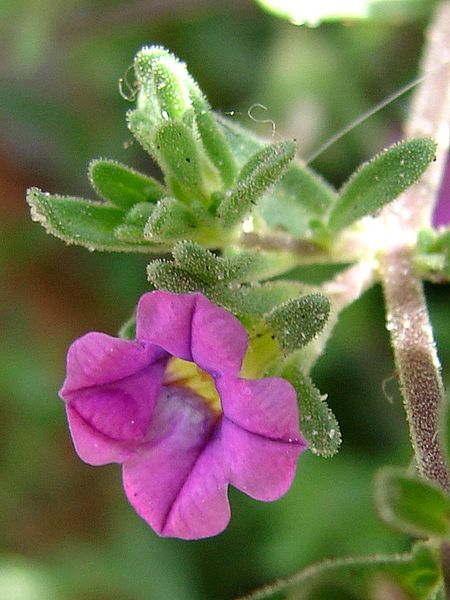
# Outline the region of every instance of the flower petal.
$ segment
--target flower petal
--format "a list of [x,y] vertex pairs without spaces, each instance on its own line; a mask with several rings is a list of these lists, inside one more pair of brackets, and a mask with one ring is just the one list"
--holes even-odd
[[166,361],[159,361],[127,377],[111,383],[78,390],[65,396],[69,404],[92,429],[114,440],[136,442],[142,439],[147,432],[149,420],[159,395]]
[[255,433],[268,438],[281,440],[287,442],[294,440],[306,444],[299,431],[299,422],[296,392],[290,383],[280,378],[265,378],[256,380],[228,377],[221,377],[216,380],[216,386],[221,398],[223,412],[228,419],[247,431]]
[[140,300],[137,311],[137,339],[157,345],[176,357],[195,362],[203,369],[214,375],[221,373],[238,373],[247,347],[247,335],[244,328],[232,314],[210,302],[205,296],[199,293],[185,294],[178,294],[161,291],[146,293]]
[[185,360],[192,361],[191,348],[191,321],[198,294],[179,294],[162,291],[155,291],[144,294],[139,301],[137,309],[136,330],[137,340],[156,344],[171,354]]
[[154,412],[147,439],[149,443],[124,463],[123,476],[125,491],[130,502],[141,516],[162,536],[172,536],[188,539],[195,539],[216,534],[227,525],[230,515],[227,494],[227,481],[225,477],[219,440],[212,434],[215,428],[216,417],[198,396],[188,391],[169,387],[164,390]]
[[93,386],[106,384],[129,376],[159,359],[163,354],[159,348],[113,337],[100,332],[91,332],[74,341],[69,349],[67,357],[67,375],[59,396],[67,400],[69,396],[74,391]]
[[203,294],[197,294],[197,300],[192,320],[191,348],[193,361],[213,376],[226,373],[238,375],[248,344],[246,331],[237,318],[224,309],[212,304]]
[[299,455],[305,448],[304,444],[297,442],[288,443],[269,439],[242,429],[224,417],[222,421],[222,431],[223,449],[227,462],[230,484],[257,500],[270,501],[276,500],[288,490],[295,476],[296,464]]
[[66,411],[73,442],[78,455],[85,462],[94,466],[112,463],[122,463],[134,450],[134,444],[132,444],[111,439],[91,427],[79,414],[73,407],[67,404]]

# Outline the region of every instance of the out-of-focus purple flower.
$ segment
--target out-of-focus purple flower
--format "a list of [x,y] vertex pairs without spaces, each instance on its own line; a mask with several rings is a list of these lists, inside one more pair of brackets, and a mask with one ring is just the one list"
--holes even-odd
[[450,156],[447,160],[446,167],[440,190],[439,198],[433,217],[433,224],[435,227],[444,226],[450,226]]
[[247,347],[246,331],[234,316],[213,304],[201,294],[179,294],[157,291],[143,295],[138,305],[136,341],[129,341],[94,332],[77,339],[68,350],[67,376],[60,394],[66,403],[69,424],[75,447],[81,459],[94,466],[113,462],[122,463],[124,488],[131,504],[159,535],[190,539],[202,538],[220,533],[227,526],[230,516],[227,490],[229,483],[257,500],[269,501],[277,499],[287,491],[294,477],[297,458],[307,445],[298,430],[298,413],[295,390],[288,382],[280,378],[246,379],[238,377]]

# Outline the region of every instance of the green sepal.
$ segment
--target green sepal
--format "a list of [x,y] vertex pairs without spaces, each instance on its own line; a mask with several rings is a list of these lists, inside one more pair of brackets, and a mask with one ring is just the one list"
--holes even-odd
[[301,432],[308,442],[311,451],[315,454],[325,457],[330,457],[336,454],[341,443],[341,433],[336,417],[326,403],[326,396],[322,396],[308,375],[305,374],[291,361],[281,370],[281,376],[289,381],[296,390],[300,411]]
[[217,214],[223,226],[228,227],[236,224],[246,216],[264,193],[280,179],[295,156],[295,144],[292,140],[268,145],[259,150],[245,163],[240,172],[234,187],[228,191],[218,208]]
[[132,224],[125,223],[117,226],[114,230],[114,234],[119,241],[130,243],[148,243],[144,236],[143,226]]
[[303,347],[311,341],[318,335],[325,325],[329,315],[330,309],[330,304],[328,299],[324,296],[320,294],[310,294],[299,298],[293,299],[277,307],[266,316],[266,321],[272,329],[285,354],[288,354]]
[[344,185],[340,192],[339,198],[330,215],[329,226],[331,230],[337,231],[350,225],[357,220],[367,215],[373,215],[388,203],[394,200],[405,190],[417,181],[427,167],[430,162],[434,160],[436,152],[436,145],[431,139],[419,138],[395,144],[359,168]]
[[178,60],[174,55],[161,46],[143,47],[135,56],[134,69],[139,88],[137,102],[138,108],[144,110],[150,121],[154,124],[164,120],[173,119],[181,120],[187,111],[191,110],[191,103],[189,95],[189,89],[190,77],[184,63]]
[[153,212],[155,208],[155,204],[147,202],[141,202],[134,205],[126,214],[124,218],[125,223],[129,224],[138,225],[144,226]]
[[385,583],[400,597],[404,596],[411,600],[433,600],[441,584],[441,575],[438,557],[425,543],[417,543],[411,553],[330,559],[309,567],[290,577],[250,594],[241,600],[314,600],[337,597],[330,594],[330,590],[355,600],[366,600],[372,597],[377,587]]
[[[310,234],[310,221],[323,218],[334,204],[337,198],[336,193],[315,171],[296,161],[289,166],[286,173],[282,178],[272,189],[270,193],[262,197],[258,204],[257,211],[271,228],[281,227],[289,233],[298,237],[303,237]],[[231,120],[216,115],[217,120],[221,127],[231,147],[235,159],[241,168],[256,151],[263,147],[264,141]]]
[[83,246],[91,250],[138,252],[157,252],[160,248],[143,239],[138,243],[120,240],[115,234],[117,227],[121,225],[125,215],[124,211],[111,204],[90,201],[82,199],[48,194],[36,188],[30,188],[27,193],[27,201],[31,208],[31,216],[34,221],[38,222],[51,234],[67,243]]
[[144,235],[145,239],[155,242],[163,242],[167,240],[179,239],[180,237],[184,237],[198,226],[198,222],[191,210],[186,205],[175,198],[167,197],[162,199],[157,203],[148,220],[144,228]]
[[426,480],[410,476],[405,470],[391,467],[382,468],[377,474],[375,484],[376,502],[380,515],[386,522],[394,527],[411,535],[422,537],[434,537],[450,540],[450,498],[435,485]]
[[111,202],[120,208],[128,209],[137,203],[146,202],[155,202],[165,194],[163,186],[152,178],[138,172],[115,161],[110,160],[96,159],[89,164],[89,177],[92,185],[95,190],[103,199]]
[[176,197],[186,202],[206,200],[208,195],[205,189],[203,177],[207,159],[201,157],[201,147],[193,131],[181,122],[169,122],[164,123],[155,131],[153,145],[155,155],[164,173],[167,185]]
[[237,172],[237,166],[229,144],[212,111],[207,100],[196,85],[191,87],[191,97],[195,114],[197,128],[205,150],[210,160],[218,172],[225,188],[230,187],[234,182]]
[[[278,281],[261,284],[244,284],[230,283],[224,280],[214,283],[211,274],[217,267],[210,267],[211,271],[206,270],[206,274],[201,268],[188,270],[175,261],[160,260],[153,260],[147,267],[148,280],[157,288],[178,293],[184,293],[198,291],[203,293],[214,302],[230,311],[237,316],[261,319],[264,315],[282,302],[301,293],[303,288],[298,283]],[[175,255],[179,258],[176,251]]]
[[219,257],[196,242],[190,241],[180,241],[174,247],[172,251],[175,263],[186,271],[197,277],[206,283],[217,284],[235,281],[244,281],[256,276],[264,266],[264,260],[260,253],[245,251],[229,257]]

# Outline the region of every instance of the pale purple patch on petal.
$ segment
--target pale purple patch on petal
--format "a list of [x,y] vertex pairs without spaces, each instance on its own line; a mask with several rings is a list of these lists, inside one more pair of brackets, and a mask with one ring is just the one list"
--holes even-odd
[[191,321],[198,294],[178,294],[166,292],[155,291],[144,294],[138,302],[136,324],[136,334],[137,340],[156,344],[171,354],[185,360],[192,361],[191,348]]
[[227,311],[215,305],[202,295],[198,294],[192,321],[191,347],[193,359],[201,368],[213,375],[225,373],[238,374],[247,348],[248,343],[246,331],[237,318]]
[[[191,477],[196,468],[197,461],[207,445],[216,422],[216,416],[197,395],[185,389],[170,387],[163,389],[157,406],[153,414],[146,441],[139,449],[124,465],[123,477],[125,490],[129,500],[139,514],[161,535],[170,535],[180,537],[202,537],[195,534],[196,527],[193,521],[191,525],[191,533],[185,530],[182,534],[173,523],[172,509],[187,495],[184,489],[187,480]],[[171,524],[166,532],[169,520]]]
[[244,430],[234,424],[224,417],[222,421],[222,432],[223,448],[228,467],[230,484],[254,498],[258,500],[269,501],[275,500],[282,496],[289,488],[295,475],[297,458],[305,448],[304,443],[275,441]]
[[82,419],[80,415],[68,404],[66,408],[69,426],[75,448],[80,458],[86,463],[97,466],[112,463],[121,463],[132,454],[135,448],[135,444],[130,444],[111,439],[106,436],[101,434]]
[[136,342],[115,338],[100,332],[91,332],[75,340],[70,347],[67,356],[67,375],[59,396],[66,400],[71,393],[84,388],[104,384],[124,378],[149,365],[163,355],[160,349],[149,345],[145,346]]
[[296,393],[291,384],[282,378],[267,378],[255,380],[229,377],[221,377],[216,380],[216,386],[221,397],[223,411],[228,419],[247,430],[269,438],[287,441],[291,440],[299,441],[306,447],[306,443],[301,436],[298,427],[298,413]]

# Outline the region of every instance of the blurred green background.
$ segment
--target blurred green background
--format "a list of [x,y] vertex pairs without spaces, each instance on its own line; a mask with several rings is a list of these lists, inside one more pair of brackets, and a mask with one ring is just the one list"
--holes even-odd
[[[155,168],[127,131],[124,114],[130,105],[119,94],[117,82],[131,64],[135,51],[145,44],[164,44],[185,60],[218,111],[230,114],[262,135],[270,137],[274,120],[276,135],[296,137],[300,156],[307,156],[335,131],[416,76],[424,32],[433,3],[424,0],[420,11],[365,21],[328,22],[314,28],[300,27],[271,16],[249,0],[129,0],[0,0],[0,524],[0,600],[103,600],[230,599],[324,557],[360,553],[398,551],[409,548],[409,540],[379,522],[371,497],[373,473],[382,463],[407,464],[410,459],[407,433],[384,324],[381,292],[375,288],[345,312],[328,349],[314,370],[316,381],[340,420],[344,441],[338,458],[326,460],[306,454],[300,458],[296,481],[284,499],[272,504],[258,503],[231,489],[233,517],[227,532],[210,540],[187,542],[158,538],[128,505],[121,490],[120,469],[114,465],[99,469],[82,464],[73,450],[57,392],[63,379],[66,349],[72,340],[90,329],[115,334],[147,286],[144,256],[92,254],[49,237],[30,219],[24,199],[25,189],[32,184],[54,193],[92,196],[86,176],[87,163],[94,157],[110,157],[152,173]],[[352,132],[315,161],[314,166],[338,187],[358,163],[399,137],[409,98],[404,96]],[[427,288],[445,379],[450,382],[449,286]]]

